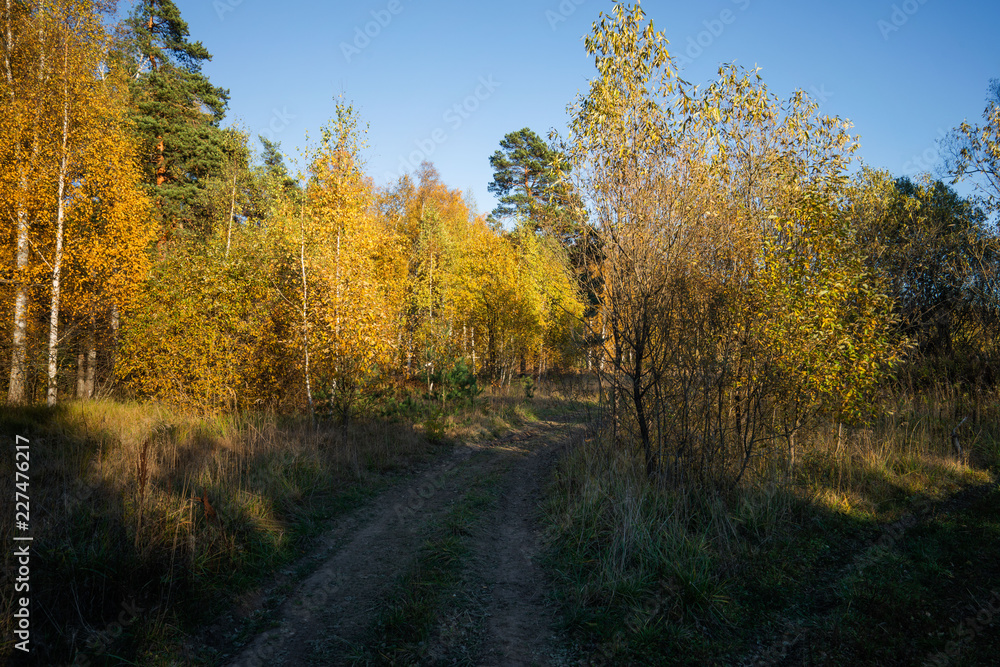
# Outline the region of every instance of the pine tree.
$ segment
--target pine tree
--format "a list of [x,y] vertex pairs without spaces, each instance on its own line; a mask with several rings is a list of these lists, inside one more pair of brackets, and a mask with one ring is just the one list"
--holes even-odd
[[211,59],[211,55],[200,42],[189,40],[189,29],[172,0],[144,0],[138,3],[127,23],[130,34],[132,65],[135,69],[133,84],[135,126],[142,140],[146,180],[153,198],[158,204],[161,240],[179,230],[187,229],[205,238],[211,231],[212,218],[206,184],[211,176],[221,173],[225,160],[225,138],[219,126],[227,108],[228,91],[214,86],[201,71],[202,63]]
[[500,203],[491,214],[491,221],[495,224],[505,219],[514,219],[520,224],[526,224],[535,230],[542,230],[554,235],[565,245],[571,244],[580,233],[581,220],[584,215],[582,200],[565,177],[571,168],[563,152],[549,145],[528,127],[506,135],[500,143],[501,148],[489,159],[494,172],[494,179],[488,186],[489,191],[498,196]]

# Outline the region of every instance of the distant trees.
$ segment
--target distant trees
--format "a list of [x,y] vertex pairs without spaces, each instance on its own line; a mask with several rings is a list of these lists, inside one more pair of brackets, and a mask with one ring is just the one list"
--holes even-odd
[[[536,370],[564,366],[576,360],[563,343],[579,333],[579,323],[565,318],[563,310],[578,314],[582,307],[565,250],[551,239],[539,240],[526,228],[510,234],[491,228],[483,218],[472,218],[460,192],[447,190],[430,164],[424,163],[418,171],[415,185],[407,175],[385,195],[384,213],[400,229],[409,260],[407,309],[402,333],[406,373],[446,372],[462,359],[475,371],[481,370],[502,381],[509,381],[515,365],[530,364]],[[551,279],[539,281],[542,273]]]
[[[956,378],[1000,360],[997,241],[982,210],[940,182],[899,179],[867,169],[851,181],[845,169],[856,146],[846,122],[821,115],[802,92],[778,100],[755,73],[723,66],[715,83],[698,89],[678,78],[664,41],[637,6],[602,15],[586,43],[600,74],[573,108],[571,135],[545,141],[527,127],[507,134],[490,160],[500,204],[490,218],[474,215],[464,194],[445,185],[431,163],[381,188],[364,171],[362,119],[342,101],[316,144],[303,153],[304,174],[290,175],[279,145],[264,138],[256,155],[244,128],[221,128],[228,95],[201,74],[208,57],[170,0],[138,2],[117,41],[105,26],[115,3],[60,0],[39,4],[10,2],[0,8],[0,211],[4,224],[0,307],[11,334],[2,345],[11,403],[76,395],[87,398],[111,380],[124,392],[208,409],[256,407],[313,413],[346,422],[385,387],[418,380],[432,393],[477,373],[506,384],[516,375],[587,365],[602,370],[618,442],[637,444],[649,476],[738,480],[755,457],[785,443],[791,461],[801,426],[821,414],[837,420],[855,417],[909,343],[916,358],[962,358]],[[976,177],[990,206],[996,206],[997,85],[992,87],[983,125],[958,128],[952,174]]]
[[949,139],[949,152],[946,162],[946,168],[956,182],[969,177],[983,195],[987,206],[993,212],[1000,211],[1000,79],[992,79],[989,85],[982,125],[970,125],[966,120],[954,131]]
[[1000,242],[987,225],[987,214],[973,201],[962,198],[948,185],[928,178],[916,183],[905,177],[894,179],[888,173],[865,169],[850,186],[850,219],[861,246],[865,248],[867,269],[882,276],[884,290],[899,317],[895,335],[912,343],[911,368],[941,359],[950,359],[943,376],[955,380],[965,377],[981,379],[990,366],[997,364],[997,337],[994,331],[1000,315],[1000,296],[997,270],[1000,259]]

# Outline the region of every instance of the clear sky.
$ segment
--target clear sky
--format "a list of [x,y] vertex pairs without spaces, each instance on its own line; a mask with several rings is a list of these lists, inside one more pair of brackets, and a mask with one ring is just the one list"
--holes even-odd
[[[581,42],[600,13],[614,6],[606,0],[504,0],[500,2],[405,0],[365,0],[334,2],[239,0],[176,0],[194,39],[202,41],[215,58],[204,69],[214,84],[231,90],[228,124],[238,119],[253,132],[272,135],[291,158],[331,117],[338,94],[353,102],[368,125],[368,171],[380,185],[415,167],[424,156],[434,163],[447,185],[474,193],[480,212],[489,212],[496,204],[486,187],[493,177],[488,160],[506,133],[528,126],[544,137],[552,127],[564,133],[568,119],[566,108],[596,71]],[[765,83],[782,98],[801,87],[821,103],[822,111],[850,119],[861,138],[860,157],[869,165],[911,175],[936,167],[936,139],[964,119],[980,120],[990,78],[1000,77],[1000,4],[995,0],[707,0],[645,0],[642,6],[685,65],[681,76],[694,83],[708,83],[722,61],[761,68]]]

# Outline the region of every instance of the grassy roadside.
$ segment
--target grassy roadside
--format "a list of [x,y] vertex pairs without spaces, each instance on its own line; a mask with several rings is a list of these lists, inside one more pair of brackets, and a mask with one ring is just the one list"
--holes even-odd
[[[450,450],[454,438],[489,438],[537,418],[535,411],[559,410],[562,396],[545,394],[526,403],[521,387],[485,393],[471,407],[413,398],[407,411],[390,412],[343,429],[333,426],[312,429],[301,419],[255,414],[203,416],[161,406],[108,402],[68,403],[55,408],[0,408],[0,430],[7,436],[21,435],[31,440],[31,495],[33,548],[31,564],[32,646],[31,664],[168,664],[187,636],[301,558],[333,519],[357,506],[418,465]],[[0,660],[13,659],[11,594],[0,601]],[[0,521],[0,539],[11,541],[13,506]],[[10,552],[4,555],[4,583],[11,586],[14,560]],[[2,481],[4,497],[13,497],[13,475]]]
[[[891,400],[876,423],[844,433],[839,444],[834,427],[816,428],[805,442],[803,457],[789,482],[736,490],[725,498],[695,492],[679,493],[648,485],[636,460],[620,452],[607,452],[596,435],[562,462],[546,508],[550,545],[548,566],[558,584],[569,630],[591,649],[596,664],[832,664],[836,665],[991,664],[1000,643],[1000,527],[1000,494],[996,483],[1000,453],[1000,410],[995,396],[965,396],[947,389]],[[958,458],[951,447],[950,433],[966,414],[972,415],[961,434],[967,458]]]

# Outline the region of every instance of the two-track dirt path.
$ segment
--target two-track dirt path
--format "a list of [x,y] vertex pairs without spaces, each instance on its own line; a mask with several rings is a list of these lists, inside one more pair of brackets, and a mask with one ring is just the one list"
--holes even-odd
[[[493,665],[569,664],[569,652],[556,633],[557,611],[547,595],[550,588],[537,558],[541,551],[538,515],[544,488],[560,451],[583,430],[581,414],[537,423],[494,441],[481,444],[459,444],[452,453],[409,480],[392,488],[338,522],[306,561],[320,564],[289,592],[273,614],[268,627],[243,647],[218,646],[224,657],[222,663],[235,666],[268,665],[352,664],[360,659],[377,615],[399,574],[416,558],[429,530],[475,480],[489,474],[500,480],[499,500],[479,516],[462,569],[459,595],[454,596],[453,608],[441,609],[431,643],[445,644],[440,650],[430,650],[426,663],[451,663],[444,655],[462,655],[466,663]],[[447,627],[460,616],[470,619],[476,630],[456,637]]]

